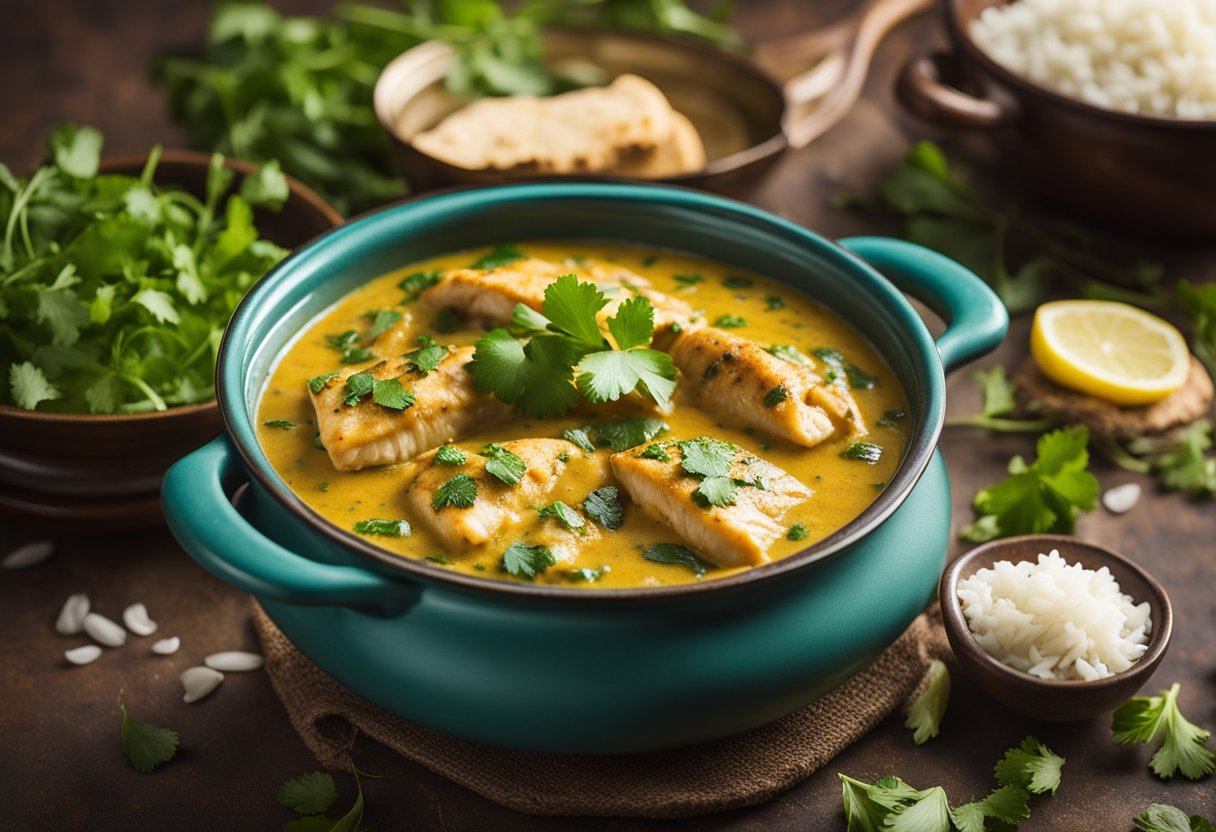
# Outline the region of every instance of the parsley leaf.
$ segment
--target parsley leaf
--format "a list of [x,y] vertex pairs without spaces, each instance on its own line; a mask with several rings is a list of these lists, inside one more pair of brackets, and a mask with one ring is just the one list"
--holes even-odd
[[432,498],[432,508],[437,511],[449,506],[457,508],[467,508],[473,505],[477,496],[477,483],[471,476],[462,473],[455,475],[438,488]]
[[692,550],[682,545],[669,543],[660,543],[649,546],[642,555],[647,560],[658,563],[684,566],[690,569],[699,577],[712,568],[712,565],[703,560]]
[[502,244],[495,247],[489,252],[472,263],[469,268],[486,270],[498,268],[525,259],[527,255],[515,244]]
[[281,785],[277,797],[279,803],[303,815],[311,815],[324,813],[330,808],[337,796],[334,781],[328,773],[313,772],[287,780]]
[[928,681],[924,690],[907,708],[905,726],[912,730],[915,744],[920,745],[938,735],[940,726],[950,695],[950,676],[946,665],[938,659],[933,659],[927,672]]
[[436,369],[438,365],[448,353],[448,348],[437,344],[430,336],[420,335],[418,339],[420,348],[405,355],[404,360],[411,367],[413,372],[425,376]]
[[1143,812],[1134,819],[1135,828],[1144,832],[1216,832],[1216,827],[1209,821],[1198,815],[1187,816],[1183,811],[1171,805],[1153,803],[1149,805]]
[[677,443],[682,455],[681,467],[688,474],[701,477],[727,477],[739,450],[737,445],[721,440],[703,436],[690,440],[681,441]]
[[439,270],[429,272],[416,272],[407,276],[398,284],[398,288],[404,291],[405,296],[401,303],[410,304],[416,302],[424,291],[439,282],[443,276]]
[[797,523],[790,527],[787,533],[786,538],[791,541],[800,541],[806,539],[809,535],[809,531],[805,525],[801,523]]
[[328,384],[332,380],[340,374],[336,370],[325,374],[309,378],[307,384],[310,391],[315,394],[321,392]]
[[788,344],[774,344],[767,348],[767,351],[777,357],[789,363],[799,365],[808,366],[812,363],[810,358],[793,346]]
[[624,507],[621,501],[619,489],[614,486],[605,486],[591,492],[584,500],[583,509],[591,518],[604,528],[610,531],[618,530],[623,522]]
[[380,406],[394,410],[402,410],[407,409],[415,404],[415,397],[413,393],[404,389],[398,378],[393,377],[382,380],[374,380],[372,393],[373,401]]
[[1180,685],[1176,683],[1155,697],[1134,697],[1115,711],[1112,723],[1112,735],[1115,741],[1124,744],[1153,742],[1160,734],[1164,737],[1162,745],[1151,758],[1150,767],[1162,779],[1170,778],[1179,771],[1189,779],[1198,779],[1216,770],[1216,756],[1204,746],[1211,732],[1185,720],[1177,704]]
[[1020,456],[1012,458],[1009,467],[1010,476],[1001,483],[982,489],[975,497],[976,522],[962,531],[962,539],[974,542],[1015,535],[1049,532],[1071,535],[1075,527],[1076,515],[1095,508],[1099,491],[1097,479],[1088,471],[1087,430],[1083,425],[1054,431],[1040,437],[1037,444],[1038,459],[1028,466]]
[[120,696],[119,705],[121,716],[121,741],[124,755],[133,768],[142,773],[149,773],[157,766],[167,762],[176,754],[179,744],[179,735],[171,730],[157,727],[130,717]]
[[733,314],[723,314],[714,320],[714,326],[727,329],[734,328],[742,328],[748,325],[746,320],[741,316]]
[[502,556],[501,567],[512,576],[530,581],[536,576],[556,564],[556,560],[548,548],[540,545],[529,545],[518,541],[511,544]]
[[537,509],[539,516],[543,518],[552,518],[557,520],[570,530],[582,529],[585,525],[583,517],[563,502],[557,501],[550,505]]
[[436,453],[435,460],[438,464],[453,466],[463,465],[468,459],[468,455],[465,451],[450,444],[445,444],[439,448]]
[[788,389],[784,384],[780,384],[768,391],[762,402],[765,408],[771,409],[779,405],[788,399],[790,394]]
[[393,537],[406,537],[411,535],[412,531],[410,524],[405,520],[368,519],[356,522],[353,527],[354,531],[360,534]]
[[272,420],[267,420],[263,422],[264,426],[284,430],[290,430],[298,426],[293,421],[282,419],[274,419]]
[[861,461],[870,464],[875,464],[880,460],[884,449],[880,446],[869,442],[860,441],[854,443],[844,450],[839,453],[840,457],[847,459]]
[[527,465],[522,458],[500,445],[492,443],[485,445],[478,454],[488,458],[485,467],[487,473],[509,486],[518,485],[527,469]]

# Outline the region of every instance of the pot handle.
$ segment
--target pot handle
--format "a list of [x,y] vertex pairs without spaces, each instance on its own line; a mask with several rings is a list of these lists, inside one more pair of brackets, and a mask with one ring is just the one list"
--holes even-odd
[[897,98],[912,113],[937,124],[964,129],[984,129],[996,127],[1012,120],[1014,113],[1013,109],[990,99],[970,95],[942,80],[942,68],[954,58],[944,53],[932,53],[914,56],[905,64],[897,78],[895,90]]
[[1005,337],[1008,327],[1008,314],[998,296],[974,273],[941,254],[914,243],[883,237],[853,237],[840,240],[840,244],[856,254],[887,277],[896,287],[921,301],[947,322],[947,328],[935,342],[944,369],[947,373],[995,349]]
[[257,597],[298,605],[359,606],[372,605],[397,607],[408,606],[416,599],[417,588],[364,569],[317,562],[293,553],[261,534],[232,506],[231,495],[244,477],[228,438],[221,436],[178,461],[166,473],[162,488],[162,506],[170,530],[188,554],[212,574]]

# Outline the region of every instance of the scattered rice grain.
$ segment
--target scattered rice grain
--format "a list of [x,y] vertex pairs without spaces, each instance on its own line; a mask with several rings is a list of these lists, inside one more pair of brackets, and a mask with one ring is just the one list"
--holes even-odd
[[54,546],[51,541],[44,540],[30,542],[18,547],[9,553],[0,563],[0,568],[11,570],[29,568],[37,565],[47,560],[53,554]]
[[62,635],[75,635],[83,632],[83,623],[90,610],[90,601],[86,593],[71,594],[66,600],[57,618],[55,625],[56,632]]
[[1123,514],[1133,508],[1140,498],[1142,490],[1140,485],[1136,483],[1127,483],[1106,490],[1102,496],[1102,503],[1107,510],[1115,514]]
[[157,630],[157,623],[149,618],[145,605],[141,603],[136,603],[127,607],[123,613],[123,622],[127,629],[139,636],[149,636]]
[[180,648],[180,637],[175,636],[159,640],[151,646],[152,652],[158,655],[166,656],[174,653]]
[[255,670],[261,667],[263,663],[263,658],[260,654],[238,651],[227,651],[207,656],[204,661],[206,666],[216,670],[228,672],[242,672]]
[[91,611],[84,617],[83,628],[85,632],[98,643],[108,647],[118,647],[124,645],[128,634],[121,626],[109,619]]
[[224,679],[223,674],[211,668],[200,666],[196,666],[186,670],[179,676],[185,692],[182,702],[189,703],[196,702],[212,693]]
[[89,644],[65,651],[64,655],[67,661],[74,665],[80,666],[88,664],[99,658],[102,652],[100,647],[93,644]]

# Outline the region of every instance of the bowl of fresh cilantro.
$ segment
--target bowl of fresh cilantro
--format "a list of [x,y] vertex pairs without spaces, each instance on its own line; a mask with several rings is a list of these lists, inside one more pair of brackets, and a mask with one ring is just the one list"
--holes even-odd
[[257,166],[215,155],[155,148],[147,154],[101,157],[102,135],[95,128],[64,124],[49,137],[46,161],[28,176],[18,177],[0,163],[0,508],[43,517],[86,520],[93,526],[128,526],[159,521],[159,481],[165,469],[178,457],[217,434],[221,424],[214,396],[215,357],[228,317],[248,288],[295,247],[342,222],[340,216],[311,190],[284,175],[274,161]]

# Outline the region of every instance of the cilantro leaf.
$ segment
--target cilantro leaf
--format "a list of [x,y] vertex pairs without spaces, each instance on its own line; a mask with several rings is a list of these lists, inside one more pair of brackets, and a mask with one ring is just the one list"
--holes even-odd
[[791,541],[800,541],[806,539],[809,535],[809,531],[805,525],[801,523],[796,523],[790,527],[787,533],[786,538]]
[[657,403],[668,402],[676,387],[674,361],[665,353],[650,349],[633,349],[625,351],[607,351],[591,353],[583,358],[578,367],[578,388],[590,403],[614,401],[636,389],[640,389]]
[[502,569],[512,576],[530,581],[550,567],[556,564],[556,560],[548,548],[540,545],[529,545],[518,541],[511,544],[502,555],[501,564]]
[[487,473],[509,486],[518,485],[527,469],[527,465],[522,458],[500,445],[492,443],[485,445],[478,454],[487,458],[485,469]]
[[371,324],[367,332],[362,336],[365,343],[370,343],[390,329],[402,319],[401,311],[391,310],[378,310],[364,313],[363,317],[370,319]]
[[746,320],[741,316],[734,314],[724,314],[715,319],[714,326],[726,329],[735,328],[743,328],[748,325]]
[[451,466],[456,466],[463,465],[468,459],[468,455],[465,451],[450,444],[445,444],[438,449],[435,458],[436,463]]
[[1134,819],[1135,828],[1144,832],[1216,832],[1216,827],[1209,821],[1198,815],[1187,816],[1183,811],[1171,805],[1153,803],[1149,805],[1143,812]]
[[9,369],[9,379],[14,403],[19,407],[33,411],[41,402],[55,400],[61,398],[61,393],[46,377],[42,370],[29,361],[12,364]]
[[941,723],[950,695],[950,677],[946,664],[935,658],[930,664],[927,674],[928,680],[925,688],[917,698],[907,706],[905,726],[913,731],[914,744],[920,745],[938,735]]
[[996,788],[982,800],[954,807],[951,811],[951,819],[961,832],[982,832],[986,829],[985,818],[993,818],[1005,824],[1017,825],[1030,819],[1029,794],[1024,788],[1006,785]]
[[149,773],[157,766],[167,762],[175,756],[179,745],[179,735],[171,730],[157,727],[130,717],[120,697],[119,704],[121,715],[121,741],[124,755],[133,768],[142,773]]
[[854,443],[844,450],[839,453],[840,457],[847,459],[861,461],[870,464],[875,464],[880,460],[883,452],[883,448],[876,444],[868,442],[860,441]]
[[289,188],[278,161],[273,159],[263,163],[243,180],[240,189],[240,195],[251,206],[260,208],[279,209],[289,198]]
[[705,281],[704,276],[698,273],[691,273],[689,274],[677,274],[673,275],[673,280],[682,288],[689,288]]
[[1180,685],[1176,683],[1156,697],[1134,697],[1115,711],[1112,722],[1112,736],[1116,742],[1127,744],[1153,742],[1159,735],[1163,735],[1163,743],[1151,759],[1150,767],[1161,779],[1167,779],[1180,771],[1189,779],[1198,779],[1216,770],[1216,756],[1204,746],[1211,732],[1186,720],[1179,708],[1177,702]]
[[880,427],[894,427],[906,418],[906,412],[901,409],[896,410],[888,410],[883,413],[881,417],[877,420],[876,425]]
[[309,390],[313,393],[320,393],[328,384],[332,380],[339,374],[339,371],[332,371],[332,372],[309,378],[307,383]]
[[437,511],[449,506],[457,508],[468,508],[474,504],[477,496],[477,482],[471,476],[462,473],[455,475],[438,488],[432,498],[432,508]]
[[568,529],[573,530],[581,529],[586,525],[583,517],[563,502],[558,500],[552,504],[538,509],[538,515],[543,518],[552,518],[557,520]]
[[48,143],[56,166],[65,174],[76,179],[91,179],[97,175],[103,138],[101,133],[96,128],[65,123],[57,126],[52,133]]
[[572,350],[568,339],[556,334],[534,336],[525,343],[518,341],[503,329],[496,329],[478,339],[473,361],[466,365],[479,391],[493,394],[504,403],[520,406],[527,415],[537,418],[559,417],[578,401],[578,392],[573,383],[573,367],[578,357],[578,350]]
[[604,343],[597,317],[598,313],[609,301],[595,284],[581,281],[573,274],[560,276],[546,288],[542,310],[553,328],[573,338],[581,345],[590,350],[599,349]]
[[587,427],[573,428],[565,429],[562,433],[563,438],[579,447],[582,450],[588,453],[592,453],[596,450],[595,445],[590,436],[591,427]]
[[645,458],[652,459],[663,462],[668,462],[671,458],[661,444],[656,443],[650,445],[639,454],[640,457]]
[[1030,792],[1039,794],[1047,792],[1055,793],[1060,783],[1062,767],[1065,761],[1032,736],[1027,736],[1018,748],[1008,750],[1002,759],[996,764],[994,772],[997,781],[1003,785],[1023,788]]
[[404,360],[411,367],[413,372],[425,376],[436,369],[439,364],[448,354],[448,347],[437,344],[431,337],[422,334],[418,339],[420,348],[405,355]]
[[768,352],[785,361],[797,365],[808,366],[812,363],[810,358],[795,347],[788,344],[774,344],[767,348]]
[[681,465],[686,474],[702,477],[727,477],[739,450],[738,446],[722,440],[702,436],[691,440],[682,441],[677,443],[682,455]]
[[600,581],[605,574],[611,571],[610,565],[602,565],[596,568],[583,567],[569,570],[565,573],[565,577],[572,582],[583,582],[592,583]]
[[789,399],[790,394],[788,389],[784,384],[780,384],[768,391],[762,402],[765,408],[771,409],[779,405]]
[[498,268],[525,259],[527,255],[515,244],[501,244],[493,248],[490,252],[474,261],[468,268],[486,270]]
[[737,492],[739,488],[739,481],[728,477],[717,476],[704,478],[693,493],[692,498],[694,502],[705,508],[712,506],[721,508],[735,504]]
[[455,562],[446,556],[434,555],[429,555],[422,558],[426,561],[442,566],[447,566],[454,565]]
[[529,333],[537,333],[549,331],[550,320],[541,313],[532,308],[521,303],[516,303],[512,315],[512,327],[520,332]]
[[327,773],[313,772],[285,781],[280,787],[277,797],[279,803],[304,815],[320,814],[326,812],[337,797],[336,790],[332,777]]
[[644,443],[654,438],[670,427],[660,419],[650,418],[633,418],[597,424],[592,429],[595,444],[602,447],[608,447],[617,453]]
[[1012,383],[1007,379],[1005,367],[996,365],[987,371],[978,371],[973,374],[973,378],[981,387],[982,403],[981,412],[983,416],[992,417],[1004,416],[1012,412],[1015,406],[1015,389]]
[[1166,437],[1139,437],[1128,444],[1128,451],[1143,457],[1165,489],[1183,491],[1197,495],[1216,494],[1216,457],[1209,457],[1206,452],[1213,447],[1212,424],[1208,419],[1200,419]]
[[608,318],[606,324],[619,350],[630,350],[650,343],[654,328],[654,309],[649,300],[641,295],[635,295],[622,303],[614,316]]
[[264,426],[283,430],[290,430],[298,426],[296,423],[292,421],[283,419],[275,419],[271,420],[267,420],[263,422]]
[[409,523],[405,520],[368,519],[356,522],[353,527],[354,531],[360,534],[393,537],[407,537],[411,535],[412,529]]
[[775,311],[785,308],[785,303],[781,296],[774,294],[769,294],[765,295],[766,311]]
[[415,404],[415,397],[412,391],[405,390],[397,377],[373,381],[372,396],[374,402],[383,407],[398,411],[407,409]]
[[947,796],[942,788],[939,786],[918,792],[917,796],[911,802],[897,804],[888,816],[884,828],[892,832],[929,832],[934,829],[948,832],[950,812]]
[[642,555],[645,559],[656,563],[678,565],[689,568],[699,577],[712,568],[712,565],[703,560],[692,550],[682,545],[669,543],[659,543],[648,547]]
[[864,371],[846,359],[844,355],[837,349],[826,347],[819,347],[812,350],[812,354],[830,368],[827,376],[829,381],[846,379],[852,389],[873,389],[878,383],[877,378]]
[[734,290],[750,288],[755,284],[751,279],[739,276],[729,276],[722,281],[722,284],[725,288]]
[[618,488],[614,486],[605,486],[590,492],[583,502],[583,510],[601,526],[610,531],[618,530],[623,522],[624,509]]
[[416,302],[424,291],[439,282],[442,278],[442,274],[439,270],[429,272],[416,272],[407,276],[398,284],[398,288],[404,291],[405,296],[401,303],[408,304]]

